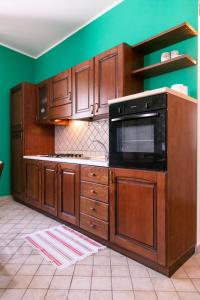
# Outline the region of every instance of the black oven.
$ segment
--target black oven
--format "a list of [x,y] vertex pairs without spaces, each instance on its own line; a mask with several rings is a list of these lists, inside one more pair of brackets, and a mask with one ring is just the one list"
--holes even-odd
[[167,149],[166,136],[166,126],[167,104],[167,95],[163,93],[163,94],[149,96],[142,98],[111,104],[109,108],[109,165],[112,167],[121,167],[142,169],[151,170],[166,170],[166,153]]

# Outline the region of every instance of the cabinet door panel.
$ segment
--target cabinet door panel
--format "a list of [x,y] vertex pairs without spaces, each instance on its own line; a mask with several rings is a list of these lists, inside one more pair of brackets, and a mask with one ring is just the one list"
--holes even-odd
[[127,250],[164,265],[166,263],[165,246],[165,181],[165,173],[145,171],[141,171],[126,169],[111,169],[110,204],[110,238],[112,242]]
[[41,162],[33,160],[25,160],[25,187],[26,201],[30,204],[38,208],[41,208]]
[[21,88],[20,88],[16,87],[18,88],[12,90],[11,93],[11,129],[14,130],[22,130],[23,122],[23,97]]
[[23,132],[19,131],[20,132],[11,132],[11,185],[12,195],[18,199],[21,200],[23,199],[23,181],[22,183],[23,175]]
[[70,223],[78,225],[79,223],[79,167],[78,165],[74,165],[62,164],[63,165],[59,165],[59,176],[58,191],[59,197],[58,206],[58,215],[61,219]]
[[51,163],[47,162],[49,163],[43,163],[42,182],[42,209],[55,216],[57,216],[57,164],[55,163]]
[[77,118],[79,117],[84,118],[91,117],[93,114],[94,89],[94,59],[92,59],[73,67],[72,71],[73,81],[73,118]]
[[49,119],[49,88],[50,90],[49,80],[46,80],[37,85],[37,121],[43,123],[48,123]]

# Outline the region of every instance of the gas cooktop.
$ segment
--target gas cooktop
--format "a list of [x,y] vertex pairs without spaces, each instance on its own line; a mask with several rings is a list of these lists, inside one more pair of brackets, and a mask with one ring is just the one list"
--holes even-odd
[[54,154],[42,155],[38,155],[42,157],[58,158],[83,158],[83,155],[81,154],[65,153],[65,154],[60,153],[62,154]]

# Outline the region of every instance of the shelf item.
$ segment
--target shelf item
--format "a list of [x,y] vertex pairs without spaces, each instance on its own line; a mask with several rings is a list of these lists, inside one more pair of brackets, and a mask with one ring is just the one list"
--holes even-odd
[[188,55],[182,55],[172,59],[162,62],[138,69],[133,71],[132,74],[140,77],[145,78],[156,76],[165,73],[179,69],[180,69],[191,66],[196,64],[196,61]]
[[163,32],[135,45],[131,48],[138,51],[143,54],[147,54],[166,47],[194,36],[197,36],[197,31],[190,25],[186,22],[185,22],[181,24]]

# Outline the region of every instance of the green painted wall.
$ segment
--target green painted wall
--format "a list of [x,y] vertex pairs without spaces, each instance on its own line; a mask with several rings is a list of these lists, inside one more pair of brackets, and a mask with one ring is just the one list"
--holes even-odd
[[4,161],[5,166],[2,177],[0,181],[0,195],[6,195],[10,194],[10,107],[9,92],[10,88],[21,82],[26,81],[34,82],[35,70],[35,63],[34,59],[32,59],[2,46],[0,46],[0,160]]
[[[173,26],[177,25],[185,21],[189,22],[193,26],[197,29],[198,17],[198,0],[126,0],[96,20],[91,23],[39,58],[36,60],[36,82],[38,82],[94,56],[99,53],[116,45],[122,42],[126,42],[130,44],[134,44],[139,42]],[[170,86],[174,83],[183,83],[189,86],[190,95],[196,96],[197,90],[197,68],[193,67],[183,70],[174,72],[147,80],[145,82],[145,89],[150,89],[165,86]],[[169,48],[172,49],[179,49],[181,53],[188,53],[197,59],[197,39],[196,37]],[[160,50],[156,54],[146,56],[146,63],[160,60]]]
[[[3,47],[0,47],[0,105],[0,160],[4,160],[6,165],[2,180],[0,180],[0,195],[10,194],[9,151],[9,88],[22,81],[38,82],[45,79],[94,56],[99,53],[123,42],[134,44],[161,32],[162,31],[186,21],[197,29],[198,17],[198,0],[124,0],[123,2],[67,39],[63,42],[34,61],[34,60]],[[192,67],[152,78],[145,81],[145,89],[151,89],[163,86],[170,86],[174,83],[183,83],[189,86],[190,95],[196,97],[197,93],[197,67]],[[177,49],[182,53],[189,53],[192,57],[197,58],[197,37],[184,41],[167,49]],[[163,50],[154,53],[145,57],[145,64],[149,64],[160,60],[160,54]]]

